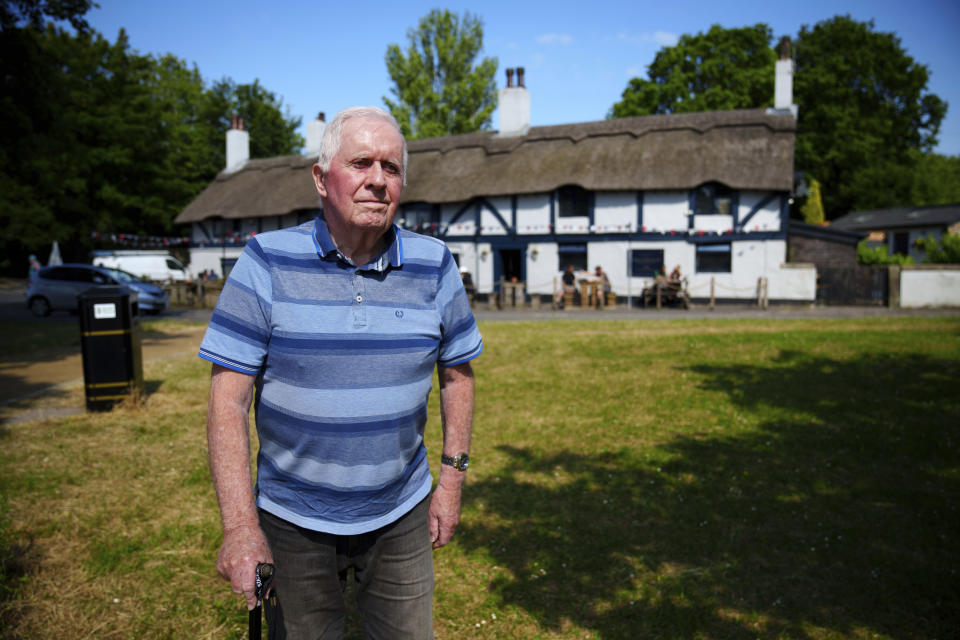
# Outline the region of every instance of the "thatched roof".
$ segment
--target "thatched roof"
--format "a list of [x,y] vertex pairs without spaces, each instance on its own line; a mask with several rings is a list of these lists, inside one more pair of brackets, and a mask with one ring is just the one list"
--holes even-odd
[[[501,137],[495,132],[482,132],[409,142],[409,164],[403,202],[458,203],[479,196],[487,197],[550,192],[564,184],[575,184],[589,190],[661,190],[688,189],[713,180],[737,189],[792,191],[795,120],[791,115],[768,115],[764,109],[614,119],[594,122],[531,128],[525,136]],[[234,174],[222,174],[177,217],[176,222],[185,223],[213,217],[236,218],[276,215],[317,207],[317,197],[309,171],[313,159],[295,156],[251,161]]]

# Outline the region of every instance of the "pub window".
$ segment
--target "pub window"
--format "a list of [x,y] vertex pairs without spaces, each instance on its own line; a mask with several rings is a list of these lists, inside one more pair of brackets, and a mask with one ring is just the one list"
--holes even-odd
[[581,187],[574,185],[567,185],[557,189],[558,217],[589,217],[589,192]]
[[426,203],[411,203],[403,206],[402,223],[402,227],[421,233],[435,233],[439,222],[436,209],[432,204]]
[[631,266],[631,277],[638,277],[651,278],[655,276],[660,267],[664,265],[664,251],[660,249],[655,250],[645,249],[643,250],[631,250],[630,262]]
[[568,265],[573,265],[576,271],[584,271],[588,269],[587,262],[587,246],[583,243],[562,243],[558,245],[559,271],[565,270]]
[[723,215],[729,215],[732,213],[733,191],[724,185],[716,182],[702,184],[696,189],[694,197],[694,213],[698,215],[710,215],[714,214]]
[[720,243],[718,244],[699,244],[696,248],[696,271],[699,273],[727,273],[731,272],[731,245],[728,243]]

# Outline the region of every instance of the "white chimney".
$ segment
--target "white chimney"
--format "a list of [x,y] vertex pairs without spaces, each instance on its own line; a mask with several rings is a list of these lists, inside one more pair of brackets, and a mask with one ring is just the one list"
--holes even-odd
[[779,58],[776,63],[775,76],[775,82],[774,111],[789,111],[797,118],[797,107],[793,102],[792,80],[793,72],[793,63],[791,55],[789,38],[784,36],[778,46]]
[[319,155],[322,140],[326,125],[324,112],[319,112],[317,118],[307,123],[306,128],[306,143],[304,155],[309,157]]
[[234,114],[232,118],[231,128],[227,131],[226,140],[226,166],[225,171],[231,173],[241,169],[250,156],[249,143],[249,133],[243,129],[243,119]]
[[524,85],[524,68],[519,66],[516,70],[517,78],[517,87],[513,86],[514,69],[507,69],[507,86],[499,91],[499,115],[500,123],[499,136],[515,136],[524,135],[528,132],[530,125],[530,95]]

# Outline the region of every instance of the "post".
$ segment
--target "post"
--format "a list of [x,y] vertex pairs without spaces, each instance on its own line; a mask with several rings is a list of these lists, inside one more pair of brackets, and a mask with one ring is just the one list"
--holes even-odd
[[900,277],[901,269],[899,265],[891,265],[887,267],[888,273],[888,308],[900,308],[900,294],[901,290],[900,283]]
[[758,276],[757,289],[757,306],[762,308],[763,304],[763,278]]
[[656,289],[656,307],[659,311],[661,308],[661,295],[662,285],[659,281],[655,283]]
[[715,306],[715,277],[711,275],[710,286],[710,302],[709,306],[710,310],[714,310]]

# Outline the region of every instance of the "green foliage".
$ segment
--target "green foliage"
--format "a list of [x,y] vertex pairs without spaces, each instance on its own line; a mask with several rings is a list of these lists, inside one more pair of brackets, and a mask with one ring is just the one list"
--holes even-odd
[[865,241],[861,241],[857,246],[857,253],[858,263],[864,265],[909,265],[914,264],[913,258],[909,256],[905,256],[899,253],[890,255],[885,247],[869,247]]
[[466,12],[461,17],[447,10],[434,9],[420,21],[417,28],[408,30],[407,36],[409,43],[405,54],[396,43],[389,46],[385,58],[388,71],[394,84],[391,93],[396,97],[396,101],[383,97],[384,103],[400,124],[404,136],[413,139],[467,133],[488,128],[497,100],[495,77],[498,62],[496,58],[483,58],[478,65],[474,63],[483,46],[483,25],[481,19]]
[[858,22],[847,16],[837,16],[810,27],[802,27],[796,42],[796,71],[794,87],[799,114],[796,160],[798,167],[820,180],[826,187],[824,205],[829,219],[856,210],[910,204],[917,152],[929,151],[936,143],[936,136],[947,106],[938,96],[927,91],[928,69],[908,55],[894,33],[875,32],[873,22]]
[[228,78],[208,89],[198,70],[172,55],[144,56],[132,50],[122,29],[114,44],[89,29],[71,33],[50,25],[41,31],[30,25],[0,31],[0,60],[5,71],[0,80],[0,121],[11,124],[0,129],[0,225],[6,230],[0,243],[0,270],[24,274],[27,254],[47,252],[53,240],[59,241],[66,260],[86,258],[91,232],[157,235],[174,233],[172,219],[225,165],[224,135],[233,112],[242,113],[253,132],[252,157],[292,154],[302,143],[294,132],[300,121],[282,113],[280,101],[258,83],[237,86]]
[[[801,29],[795,41],[794,96],[799,109],[796,149],[796,167],[817,180],[825,187],[822,199],[827,220],[855,210],[913,204],[960,201],[960,180],[956,180],[960,162],[930,156],[947,104],[927,90],[929,70],[909,56],[893,33],[875,32],[873,22],[858,22],[847,16],[838,16]],[[769,45],[771,32],[765,23],[756,26],[730,30],[715,25],[708,33],[682,37],[676,46],[661,48],[649,70],[649,80],[634,78],[607,116],[612,117],[762,107],[772,104],[775,54]]]
[[804,222],[811,224],[823,224],[825,220],[821,192],[821,185],[815,178],[811,180],[809,192],[805,201],[800,209]]
[[912,188],[911,204],[918,206],[960,203],[960,156],[949,156],[933,153],[924,153],[919,156],[916,167]]
[[931,235],[917,240],[917,246],[926,253],[925,263],[936,264],[960,264],[960,234],[946,232],[939,241]]
[[613,105],[608,117],[624,117],[657,114],[694,112],[771,106],[773,99],[775,53],[770,45],[772,34],[769,26],[759,23],[751,27],[728,29],[714,24],[708,32],[682,36],[677,45],[660,49],[648,71],[648,79],[634,78],[630,80],[620,102]]
[[[266,89],[255,79],[252,84],[237,84],[228,77],[213,84],[209,92],[214,111],[223,119],[221,124],[225,127],[231,114],[235,113],[243,119],[245,127],[250,132],[250,153],[252,158],[271,157],[290,154],[303,145],[303,139],[295,132],[301,123],[301,118],[290,115],[288,107],[284,112],[282,101],[272,92]],[[222,147],[225,130],[217,127],[216,135],[218,144]]]
[[68,21],[76,30],[85,30],[90,27],[83,16],[95,5],[91,0],[0,0],[0,29],[5,30],[26,26],[39,30],[43,29],[50,20],[59,21]]

